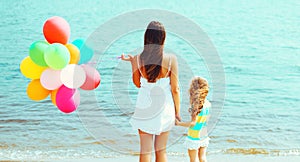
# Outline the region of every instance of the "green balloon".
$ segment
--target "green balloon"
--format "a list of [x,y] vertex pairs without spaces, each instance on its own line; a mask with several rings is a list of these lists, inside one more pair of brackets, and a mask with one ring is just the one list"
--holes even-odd
[[37,41],[33,43],[32,43],[29,49],[29,55],[32,61],[36,64],[43,67],[47,67],[48,66],[45,61],[44,58],[44,53],[47,48],[48,48],[49,44],[47,42],[43,41]]
[[69,63],[70,59],[70,54],[67,48],[63,45],[59,43],[52,43],[54,44],[50,44],[48,48],[46,50],[44,54],[44,57],[45,61],[50,68],[57,70],[59,70],[63,68]]

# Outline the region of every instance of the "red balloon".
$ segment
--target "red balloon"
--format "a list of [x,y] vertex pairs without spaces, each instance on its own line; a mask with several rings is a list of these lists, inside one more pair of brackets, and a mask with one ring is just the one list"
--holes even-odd
[[55,16],[50,18],[44,23],[43,30],[43,32],[46,40],[50,43],[58,43],[65,44],[67,43],[70,36],[70,27],[67,21],[61,17]]
[[62,85],[58,90],[56,96],[56,104],[59,110],[65,113],[70,113],[76,110],[80,103],[80,94],[78,90],[76,89],[72,89],[65,87],[67,86]]
[[100,75],[98,71],[92,67],[87,65],[82,65],[83,68],[86,74],[86,79],[84,83],[80,88],[84,90],[92,90],[98,87],[99,85],[101,80]]

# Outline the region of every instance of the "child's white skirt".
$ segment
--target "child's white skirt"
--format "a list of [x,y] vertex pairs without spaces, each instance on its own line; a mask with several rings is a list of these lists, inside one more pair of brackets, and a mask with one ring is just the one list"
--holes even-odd
[[184,147],[189,150],[197,150],[201,147],[208,147],[210,138],[208,137],[205,138],[200,140],[192,140],[187,137],[186,138],[184,143]]

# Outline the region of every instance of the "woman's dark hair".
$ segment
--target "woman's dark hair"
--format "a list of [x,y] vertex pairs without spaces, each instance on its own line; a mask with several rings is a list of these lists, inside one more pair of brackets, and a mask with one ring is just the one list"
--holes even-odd
[[163,47],[166,35],[166,33],[164,27],[160,22],[156,21],[152,21],[148,25],[144,35],[144,49],[140,56],[142,65],[144,66],[147,76],[148,83],[149,82],[155,82],[161,71],[161,67],[163,55]]

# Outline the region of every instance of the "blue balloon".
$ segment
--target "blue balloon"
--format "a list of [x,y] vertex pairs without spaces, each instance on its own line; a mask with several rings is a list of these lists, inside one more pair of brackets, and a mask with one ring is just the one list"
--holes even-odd
[[79,48],[80,49],[84,43],[84,40],[82,39],[77,39],[73,41],[72,44]]
[[73,41],[72,44],[74,44],[80,51],[80,59],[78,63],[79,64],[84,64],[91,60],[91,59],[93,56],[93,49],[92,49],[85,44],[85,40],[81,39],[77,39]]

